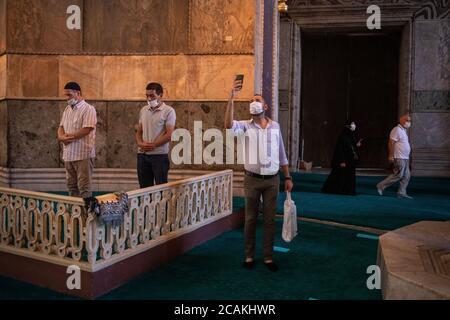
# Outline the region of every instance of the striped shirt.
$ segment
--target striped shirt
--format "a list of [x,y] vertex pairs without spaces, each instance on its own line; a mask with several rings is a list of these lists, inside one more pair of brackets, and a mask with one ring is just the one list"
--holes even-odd
[[281,166],[288,165],[288,160],[286,154],[279,124],[272,120],[268,119],[269,121],[266,129],[263,129],[252,120],[240,121],[233,121],[232,130],[237,134],[245,134],[245,140],[242,146],[243,147],[244,163],[245,170],[262,175],[270,175],[277,174]]
[[72,134],[83,128],[93,128],[88,135],[80,139],[65,145],[63,151],[63,161],[77,161],[95,157],[95,142],[97,117],[95,108],[82,100],[73,107],[69,105],[66,107],[61,120],[60,125],[64,130],[66,134]]

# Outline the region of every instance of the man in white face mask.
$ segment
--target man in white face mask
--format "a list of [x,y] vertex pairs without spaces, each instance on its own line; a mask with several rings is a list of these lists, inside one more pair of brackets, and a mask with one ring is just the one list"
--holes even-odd
[[398,181],[400,184],[397,194],[399,198],[404,198],[413,199],[407,194],[406,190],[410,179],[409,158],[411,150],[407,133],[407,129],[411,128],[411,118],[409,114],[405,114],[400,117],[399,124],[390,132],[389,146],[388,144],[389,154],[388,159],[390,163],[393,163],[393,174],[389,175],[385,180],[377,184],[377,190],[380,195],[382,195],[384,190]]
[[95,139],[97,119],[95,108],[84,101],[79,84],[75,82],[69,82],[64,87],[66,99],[68,104],[63,114],[58,131],[58,140],[63,143],[63,159],[65,163],[68,190],[70,196],[88,198],[92,196],[91,185],[94,164],[93,160],[95,157]]
[[[245,203],[245,259],[243,263],[243,268],[252,269],[254,265],[256,229],[256,223],[260,205],[260,198],[263,197],[264,233],[263,246],[264,264],[272,272],[278,271],[278,267],[273,260],[273,250],[275,227],[275,218],[280,181],[279,172],[281,168],[285,177],[285,191],[291,192],[293,186],[292,179],[289,172],[288,162],[281,133],[279,124],[265,116],[268,107],[261,95],[255,95],[250,102],[249,109],[251,120],[239,121],[233,120],[234,106],[234,97],[243,85],[240,81],[236,80],[233,85],[225,116],[225,128],[234,130],[236,132],[244,132],[250,136],[257,137],[257,141],[245,142],[245,161],[244,165],[245,171],[244,181]],[[252,163],[252,156],[257,155],[257,159]]]
[[168,154],[169,150],[169,143],[175,127],[176,117],[175,111],[172,107],[167,105],[161,100],[163,96],[163,87],[158,83],[149,83],[146,88],[147,105],[140,110],[139,119],[139,123],[135,134],[135,138],[138,146],[137,165],[137,171],[140,188],[144,188],[152,186],[156,184],[163,184],[168,182],[168,173],[170,165]]

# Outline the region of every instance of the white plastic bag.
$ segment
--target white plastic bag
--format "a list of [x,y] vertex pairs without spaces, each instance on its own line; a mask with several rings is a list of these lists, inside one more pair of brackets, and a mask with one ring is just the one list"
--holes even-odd
[[282,237],[285,242],[290,242],[294,239],[297,234],[298,230],[297,223],[297,211],[296,206],[294,202],[291,198],[291,193],[287,191],[287,197],[284,203],[284,216],[282,232]]

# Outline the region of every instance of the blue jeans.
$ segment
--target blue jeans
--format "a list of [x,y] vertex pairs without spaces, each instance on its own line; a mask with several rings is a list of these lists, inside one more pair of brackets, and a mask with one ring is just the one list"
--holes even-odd
[[169,159],[167,154],[148,155],[144,154],[138,154],[137,159],[137,169],[138,177],[140,188],[144,188],[149,187],[154,185],[163,184],[168,182],[168,173],[170,165]]

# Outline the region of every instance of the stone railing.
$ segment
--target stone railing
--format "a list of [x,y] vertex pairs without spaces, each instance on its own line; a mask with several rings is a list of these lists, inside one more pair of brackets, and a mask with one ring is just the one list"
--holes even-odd
[[[20,190],[0,188],[0,250],[36,259],[67,265],[75,264],[88,271],[95,271],[144,251],[169,239],[191,231],[232,213],[233,175],[231,170],[223,171],[134,191],[127,192],[129,199],[129,210],[124,217],[124,222],[121,226],[101,225],[94,216],[86,213],[82,199],[64,196]],[[113,200],[114,194],[97,197],[100,201]]]

